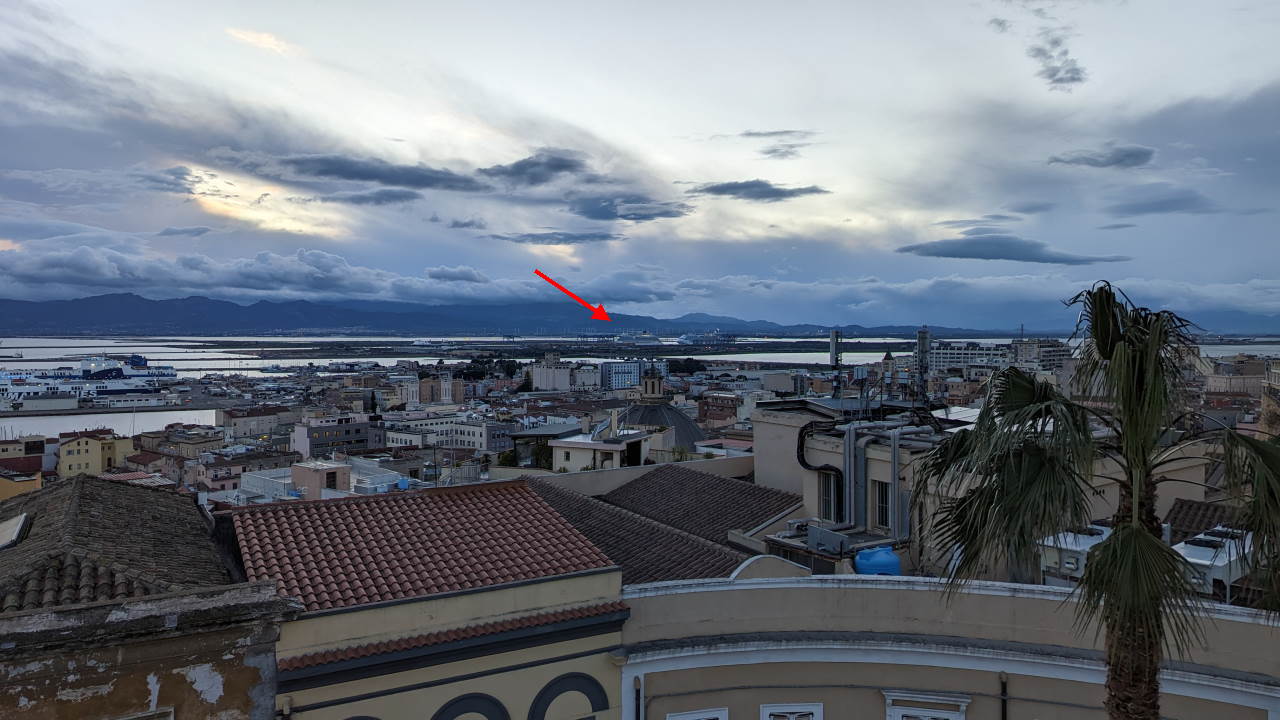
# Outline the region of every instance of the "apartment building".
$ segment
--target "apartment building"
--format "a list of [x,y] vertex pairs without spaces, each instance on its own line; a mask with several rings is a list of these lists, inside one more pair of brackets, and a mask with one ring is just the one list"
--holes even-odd
[[385,446],[385,432],[376,416],[364,413],[348,413],[337,415],[303,417],[295,424],[291,436],[291,449],[305,458],[318,458],[329,457],[335,452],[343,452]]
[[103,429],[64,433],[60,434],[57,449],[57,474],[64,478],[82,474],[95,476],[124,465],[127,458],[136,452],[132,438],[116,435],[113,430]]

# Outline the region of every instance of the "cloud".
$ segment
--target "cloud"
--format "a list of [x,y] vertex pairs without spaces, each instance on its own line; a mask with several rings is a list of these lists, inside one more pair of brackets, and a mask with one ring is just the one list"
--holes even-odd
[[997,223],[1022,220],[1019,217],[1006,214],[988,214],[978,218],[956,219],[939,221],[932,224],[936,226],[954,228],[972,228]]
[[623,236],[613,234],[596,232],[586,232],[580,233],[556,231],[548,232],[513,234],[497,234],[489,236],[494,239],[503,240],[516,243],[540,245],[563,245],[586,244],[623,239]]
[[477,218],[462,220],[453,219],[447,226],[452,229],[487,229],[487,224],[483,219]]
[[1009,20],[996,17],[994,17],[988,20],[987,25],[997,32],[1000,33],[1004,33],[1011,29],[1012,24]]
[[1052,249],[1044,242],[1025,239],[1009,235],[980,235],[982,236],[958,238],[915,244],[898,248],[897,252],[929,257],[992,260],[1000,260],[1069,265],[1084,265],[1102,262],[1117,262],[1131,259],[1124,256],[1089,256],[1067,253]]
[[475,268],[464,265],[460,265],[455,267],[441,266],[426,268],[425,273],[428,278],[450,282],[483,283],[492,282]]
[[304,175],[359,181],[373,182],[384,185],[463,192],[479,192],[491,190],[490,186],[473,178],[458,174],[446,169],[437,169],[422,165],[406,165],[394,164],[378,159],[362,159],[333,154],[318,154],[314,155],[298,155],[279,158],[279,162]]
[[817,132],[806,130],[800,130],[784,129],[782,130],[769,130],[765,131],[751,130],[744,131],[740,133],[740,137],[762,139],[780,139],[785,138],[802,139],[814,136]]
[[1151,162],[1156,153],[1156,149],[1139,145],[1120,145],[1108,144],[1104,149],[1096,151],[1081,150],[1050,157],[1048,161],[1051,164],[1079,165],[1097,168],[1131,168],[1144,166]]
[[1148,183],[1128,188],[1121,193],[1119,201],[1104,207],[1104,211],[1115,217],[1126,217],[1151,214],[1185,213],[1190,214],[1212,214],[1222,212],[1221,208],[1209,198],[1194,189],[1176,186],[1169,183]]
[[575,151],[555,148],[542,148],[533,155],[507,165],[496,165],[476,170],[478,174],[503,182],[510,186],[537,186],[545,184],[564,174],[573,174],[585,171],[587,166],[583,154]]
[[774,143],[763,148],[759,151],[761,155],[771,159],[793,159],[800,156],[799,149],[813,145],[811,143]]
[[1109,224],[1098,226],[1097,229],[1102,230],[1115,230],[1139,227],[1135,224],[1131,223],[1112,223],[1114,224]]
[[297,47],[284,41],[272,34],[264,32],[235,28],[226,28],[225,33],[240,42],[281,55],[289,55],[297,52]]
[[815,185],[793,188],[782,187],[761,179],[745,181],[714,183],[700,185],[687,191],[689,194],[727,196],[757,202],[775,202],[808,195],[829,194],[829,191]]
[[646,195],[633,193],[610,195],[597,195],[570,197],[567,202],[569,212],[582,217],[595,220],[627,220],[642,222],[662,218],[671,218],[680,217],[692,212],[693,207],[685,203],[658,201]]
[[155,234],[158,236],[183,236],[198,237],[212,231],[212,228],[205,226],[191,226],[189,227],[167,227]]
[[414,201],[423,198],[422,194],[416,191],[397,188],[380,188],[374,190],[358,192],[339,192],[317,197],[320,202],[362,205],[380,206]]
[[1036,74],[1048,82],[1050,90],[1065,91],[1069,92],[1074,85],[1085,82],[1087,78],[1086,71],[1071,54],[1065,43],[1069,35],[1066,28],[1042,27],[1039,32],[1039,43],[1031,45],[1026,51],[1027,55],[1038,62],[1041,69]]
[[1007,206],[1011,211],[1024,214],[1037,214],[1050,211],[1056,206],[1056,202],[1042,201],[1022,201],[1008,204]]

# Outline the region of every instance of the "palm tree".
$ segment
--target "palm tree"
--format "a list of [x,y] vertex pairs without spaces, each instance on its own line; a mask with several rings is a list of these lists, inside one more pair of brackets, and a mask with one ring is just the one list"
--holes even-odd
[[1026,580],[1038,561],[1038,541],[1089,525],[1096,464],[1114,468],[1120,495],[1112,520],[1112,533],[1091,551],[1075,594],[1077,629],[1105,633],[1106,709],[1111,719],[1159,720],[1159,667],[1166,654],[1182,654],[1200,639],[1204,604],[1190,581],[1191,567],[1164,542],[1155,509],[1157,494],[1169,466],[1193,458],[1224,463],[1226,500],[1240,507],[1239,529],[1246,532],[1238,550],[1263,588],[1264,602],[1273,609],[1280,594],[1280,446],[1218,425],[1198,430],[1206,419],[1185,410],[1183,360],[1194,350],[1188,321],[1170,312],[1138,307],[1108,283],[1102,281],[1066,302],[1081,309],[1076,334],[1080,341],[1072,388],[1085,399],[1076,402],[1055,386],[1012,367],[992,377],[984,406],[973,427],[952,434],[921,461],[912,503],[921,516],[932,509],[929,544],[954,560],[946,573],[952,588],[978,577],[987,566],[1006,564],[1013,580]]

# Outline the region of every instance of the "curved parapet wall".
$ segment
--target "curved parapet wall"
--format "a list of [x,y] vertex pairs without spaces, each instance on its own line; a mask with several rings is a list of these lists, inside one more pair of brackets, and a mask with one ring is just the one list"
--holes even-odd
[[[858,717],[910,717],[913,709],[930,709],[937,718],[1100,718],[1105,676],[1100,638],[1090,629],[1075,631],[1075,606],[1067,589],[978,581],[948,596],[943,582],[933,578],[848,575],[693,580],[630,586],[623,592],[632,614],[623,631],[627,655],[623,676],[623,718],[661,718],[685,712],[722,708],[729,719],[768,717],[761,705],[801,708],[820,703],[829,714],[847,707],[865,708]],[[1162,713],[1169,718],[1223,717],[1280,720],[1280,629],[1256,611],[1213,604],[1205,626],[1206,645],[1169,664],[1162,677]]]

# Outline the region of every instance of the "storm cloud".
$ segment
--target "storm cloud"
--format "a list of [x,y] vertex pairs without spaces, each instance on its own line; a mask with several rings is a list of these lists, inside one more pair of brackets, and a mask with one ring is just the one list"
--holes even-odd
[[462,220],[455,219],[450,222],[448,227],[452,229],[487,229],[487,224],[483,219],[477,218]]
[[410,165],[394,164],[378,159],[365,159],[333,154],[298,155],[279,158],[280,163],[303,175],[358,181],[372,182],[384,185],[423,189],[444,190],[462,192],[479,192],[491,190],[490,186],[475,179],[446,169],[437,169],[422,165]]
[[594,220],[626,220],[641,222],[663,218],[676,218],[689,214],[694,209],[690,205],[678,202],[658,201],[644,194],[627,193],[618,195],[596,195],[572,197],[567,200],[568,211],[582,217]]
[[897,252],[929,257],[988,260],[998,260],[1067,265],[1086,265],[1103,262],[1117,262],[1131,259],[1124,256],[1090,256],[1067,253],[1052,249],[1044,242],[1026,239],[1010,235],[983,235],[971,237],[957,238],[910,245],[898,248]]
[[775,202],[810,195],[829,194],[830,191],[815,185],[791,188],[783,187],[761,179],[755,179],[746,181],[714,183],[700,185],[687,191],[689,194],[725,196],[756,202]]
[[489,279],[473,267],[462,265],[452,267],[442,266],[426,268],[425,273],[427,278],[449,282],[484,283],[490,283]]
[[1150,164],[1156,153],[1156,149],[1139,145],[1109,145],[1101,150],[1095,151],[1080,150],[1050,157],[1048,161],[1051,164],[1059,164],[1085,166],[1097,168],[1134,168]]
[[422,194],[416,191],[396,188],[381,188],[373,190],[358,192],[340,192],[315,198],[321,202],[357,205],[367,205],[378,206],[409,202],[424,198]]
[[562,175],[583,172],[587,168],[583,153],[557,148],[542,148],[533,155],[506,165],[497,165],[477,170],[478,174],[504,183],[510,186],[538,186],[552,181]]

